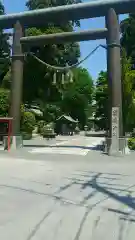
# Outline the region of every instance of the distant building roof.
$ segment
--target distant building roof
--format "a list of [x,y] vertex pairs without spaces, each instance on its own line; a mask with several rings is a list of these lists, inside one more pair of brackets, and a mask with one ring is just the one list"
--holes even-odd
[[25,111],[33,112],[35,115],[39,116],[43,116],[43,113],[38,106],[33,105],[29,106],[26,104],[25,105]]
[[57,121],[62,119],[66,119],[67,121],[77,123],[78,121],[79,120],[74,120],[71,116],[64,115],[60,116],[57,120],[56,118]]

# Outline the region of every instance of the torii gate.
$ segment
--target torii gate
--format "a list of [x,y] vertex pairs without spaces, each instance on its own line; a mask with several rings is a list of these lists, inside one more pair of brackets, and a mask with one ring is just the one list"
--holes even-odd
[[[0,25],[1,29],[5,29],[14,28],[14,33],[12,55],[12,68],[11,115],[13,118],[13,127],[12,125],[14,139],[20,134],[20,107],[22,92],[23,70],[23,59],[24,57],[22,44],[26,44],[33,45],[39,43],[39,44],[64,42],[69,41],[77,41],[94,40],[104,38],[107,40],[107,59],[108,81],[110,93],[110,110],[113,114],[110,118],[110,133],[109,137],[111,140],[109,146],[109,154],[116,154],[125,147],[120,143],[119,139],[124,137],[123,134],[122,107],[121,78],[120,49],[120,43],[119,24],[117,15],[120,14],[130,13],[134,12],[135,6],[135,0],[98,0],[87,3],[83,3],[49,8],[39,10],[29,11],[23,13],[0,16]],[[106,28],[90,31],[73,32],[52,34],[42,36],[28,37],[24,37],[24,30],[28,27],[44,26],[44,22],[61,22],[62,18],[64,21],[84,19],[89,18],[100,17],[105,15],[106,24]]]

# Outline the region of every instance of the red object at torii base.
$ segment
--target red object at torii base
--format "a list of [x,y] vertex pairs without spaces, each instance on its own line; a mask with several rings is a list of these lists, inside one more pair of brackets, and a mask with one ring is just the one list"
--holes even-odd
[[[8,152],[10,149],[10,144],[11,140],[10,142],[11,138],[12,132],[12,124],[13,118],[7,117],[2,117],[4,118],[0,117],[0,123],[4,123],[2,124],[7,123],[8,127],[6,128],[6,132],[1,132],[3,133],[0,132],[1,135],[3,136],[7,136],[8,138]],[[3,129],[4,131],[4,126]]]

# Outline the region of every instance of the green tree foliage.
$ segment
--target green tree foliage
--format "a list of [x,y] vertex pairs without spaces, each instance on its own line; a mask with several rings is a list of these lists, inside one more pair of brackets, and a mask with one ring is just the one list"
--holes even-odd
[[135,14],[130,14],[128,18],[127,18],[121,22],[121,44],[125,51],[122,51],[122,78],[124,79],[123,84],[123,110],[124,122],[124,126],[125,130],[132,130],[133,127],[135,127],[135,117],[134,119],[135,112],[134,99],[135,99],[134,95],[135,91],[135,43],[134,39],[135,31]]
[[91,105],[92,100],[93,84],[92,79],[87,70],[81,67],[79,68],[74,69],[73,73],[74,75],[74,82],[70,85],[67,88],[64,92],[63,96],[62,107],[64,113],[71,115],[74,119],[78,119],[82,126],[83,126],[86,124],[88,115],[87,115],[89,108],[90,103]]
[[[3,82],[4,77],[6,76],[9,69],[9,63],[10,47],[8,41],[9,39],[8,34],[4,33],[4,32],[1,28],[0,30],[0,116],[2,117],[6,117],[8,116],[9,106],[9,90],[4,89]],[[0,15],[3,15],[4,13],[4,7],[1,1],[0,2]]]
[[35,117],[35,115],[33,113],[29,112],[24,112],[24,113],[21,120],[21,131],[26,133],[30,133],[31,134],[35,127],[36,122]]
[[[7,33],[4,33],[4,31],[0,29],[0,86],[1,84],[3,79],[7,72],[9,68],[9,60],[8,58],[10,54],[10,48],[8,40],[9,40],[9,37]],[[1,1],[0,2],[0,15],[3,15],[4,13],[4,7]]]
[[123,112],[124,130],[126,131],[128,131],[133,130],[131,129],[135,127],[135,92],[134,88],[135,78],[135,70],[132,70],[132,67],[131,58],[128,58],[126,52],[124,48],[122,51],[121,66],[122,64],[122,82],[123,100]]
[[[134,88],[135,76],[135,72],[132,68],[131,58],[128,58],[125,50],[123,49],[122,48],[121,55],[122,79],[122,97],[123,123],[124,131],[127,132],[132,130],[135,126],[135,92]],[[109,113],[108,115],[109,107],[108,102],[109,94],[107,80],[107,73],[105,72],[100,72],[96,85],[96,92],[95,96],[96,102],[96,119],[98,119],[97,124],[98,122],[98,127],[102,129],[108,129],[108,125],[109,123],[108,119]]]
[[6,74],[3,79],[2,84],[1,86],[6,89],[10,89],[11,87],[11,67]]
[[9,91],[2,88],[0,88],[0,116],[3,117],[7,117],[8,116],[9,106]]
[[[131,57],[132,64],[135,64],[135,43],[134,39],[135,33],[135,14],[130,14],[128,18],[127,18],[121,22],[121,35],[122,33],[121,40],[121,44],[122,46],[126,51],[128,57]],[[134,67],[135,69],[135,66]]]
[[[52,70],[48,69],[43,65],[31,57],[28,57],[25,64],[24,77],[24,101],[31,101],[34,99],[42,99],[47,102],[56,101],[59,96],[56,91],[54,95],[54,87],[52,86],[53,76],[54,72]],[[37,42],[37,46],[26,49],[36,54],[39,58],[48,63],[52,65],[63,66],[67,63],[70,65],[77,62],[80,55],[80,51],[78,43],[54,44],[48,44],[41,47]],[[79,24],[79,22],[65,22],[62,19],[61,23],[57,24],[49,23],[51,24],[45,24],[44,27],[36,28],[32,28],[27,30],[26,35],[32,36],[35,35],[40,35],[59,32],[66,31],[73,31],[74,24]],[[74,0],[67,1],[67,0],[59,2],[60,1],[53,1],[29,0],[26,4],[29,10],[33,10],[41,8],[46,8],[52,6],[65,5],[73,3],[78,2],[78,0],[74,1]]]
[[108,129],[108,109],[109,111],[108,104],[108,100],[109,94],[108,89],[107,76],[107,72],[101,71],[99,74],[99,76],[96,82],[95,97],[96,102],[95,117],[97,120],[97,124],[100,129]]
[[55,104],[46,104],[46,106],[44,110],[44,118],[46,122],[53,122],[62,114],[61,111],[60,107]]

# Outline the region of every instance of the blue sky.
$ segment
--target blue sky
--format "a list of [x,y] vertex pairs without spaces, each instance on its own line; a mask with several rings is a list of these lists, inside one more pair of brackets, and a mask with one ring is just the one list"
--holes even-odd
[[[94,80],[95,79],[96,79],[98,75],[99,72],[106,69],[106,50],[101,48],[97,50],[97,52],[86,61],[83,64],[84,67],[88,69]],[[12,13],[21,12],[27,9],[26,8],[25,6],[26,0],[2,0],[3,4],[4,4],[6,13]],[[104,28],[105,25],[104,18],[95,18],[97,19],[92,19],[82,20],[81,22],[81,26],[80,30],[103,28]],[[83,58],[92,50],[98,45],[101,44],[105,44],[105,40],[96,40],[98,41],[93,41],[81,42],[80,44],[81,54],[81,58]],[[120,20],[124,19],[126,16],[127,15],[122,15],[121,17],[120,15]]]

